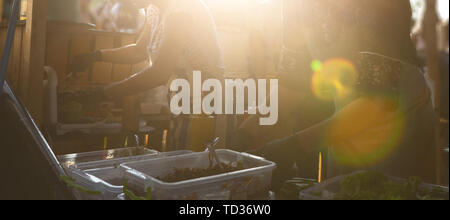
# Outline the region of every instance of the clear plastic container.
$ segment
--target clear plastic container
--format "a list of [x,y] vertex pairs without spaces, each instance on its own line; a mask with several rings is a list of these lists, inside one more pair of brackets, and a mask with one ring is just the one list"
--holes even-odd
[[179,169],[190,168],[208,168],[210,164],[208,152],[195,153],[173,157],[169,157],[137,162],[126,163],[121,165],[120,168],[124,173],[124,177],[128,180],[130,189],[137,195],[145,195],[148,188],[151,187],[152,193],[152,199],[161,200],[208,200],[221,199],[219,200],[234,199],[241,200],[259,196],[268,193],[272,176],[272,172],[276,167],[275,163],[266,160],[249,154],[236,152],[229,150],[217,150],[217,154],[223,163],[241,162],[245,168],[244,170],[218,175],[200,178],[174,183],[169,183],[163,182],[155,177],[163,177],[173,172],[175,168]]
[[163,152],[158,155],[159,158],[167,157],[171,157],[184,155],[194,153],[196,152],[189,150],[179,150],[179,151]]
[[[365,171],[359,171],[348,175],[344,175],[332,178],[322,183],[308,189],[304,190],[299,193],[299,199],[304,200],[333,200],[336,194],[341,191],[341,185],[342,181],[345,177],[353,175],[364,172]],[[449,192],[448,187],[444,187],[428,184],[421,184],[421,188],[431,192],[434,189],[438,189],[444,192]],[[407,180],[399,178],[387,176],[390,180],[397,182],[404,182]]]
[[117,200],[117,196],[123,192],[123,176],[121,171],[117,168],[110,167],[112,168],[103,168],[83,171],[78,169],[71,169],[71,176],[75,181],[75,183],[83,187],[88,190],[92,191],[96,191],[101,193],[101,195],[91,195],[78,191],[77,190],[76,196],[78,199],[85,200]]
[[152,154],[139,157],[129,157],[114,161],[108,160],[80,163],[75,166],[67,168],[69,175],[74,179],[76,184],[80,185],[85,188],[92,191],[97,191],[101,193],[101,195],[89,195],[78,191],[76,194],[78,199],[87,200],[115,200],[120,199],[118,196],[123,193],[123,181],[124,183],[123,172],[118,167],[121,163],[135,161],[140,161],[158,158],[177,156],[192,153],[192,151],[175,151],[159,154]]
[[156,153],[146,155],[129,157],[117,159],[115,160],[110,160],[96,161],[84,163],[79,163],[76,167],[79,169],[84,170],[102,168],[111,167],[118,168],[121,164],[129,162],[134,162],[153,159],[158,158],[171,157],[189,154],[195,152],[188,150],[181,150],[179,151],[175,151],[160,153],[156,151],[153,151]]
[[74,154],[58,156],[58,160],[64,168],[77,167],[81,164],[83,164],[85,169],[89,169],[105,167],[111,167],[118,166],[122,163],[140,159],[141,158],[145,158],[157,156],[158,152],[147,148],[141,147],[135,148],[124,148],[107,150]]

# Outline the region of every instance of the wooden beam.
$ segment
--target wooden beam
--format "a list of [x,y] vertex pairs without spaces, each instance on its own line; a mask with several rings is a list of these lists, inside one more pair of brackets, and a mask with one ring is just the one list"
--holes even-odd
[[436,0],[426,0],[426,9],[423,22],[425,40],[426,42],[426,57],[427,62],[426,64],[431,78],[434,83],[434,91],[435,109],[437,117],[436,120],[436,134],[435,138],[436,144],[435,154],[436,162],[436,183],[441,185],[441,172],[442,160],[441,156],[440,135],[440,82],[441,84],[440,76],[440,72],[439,55],[437,39],[438,39],[437,31],[438,17],[436,10]]
[[43,86],[45,58],[46,44],[47,7],[47,0],[27,0],[27,16],[25,34],[23,42],[23,71],[21,75],[19,90],[19,94],[22,100],[25,104],[33,117],[37,125],[40,126],[43,121]]
[[2,18],[3,16],[4,4],[4,0],[0,0],[0,22],[4,21],[3,20]]

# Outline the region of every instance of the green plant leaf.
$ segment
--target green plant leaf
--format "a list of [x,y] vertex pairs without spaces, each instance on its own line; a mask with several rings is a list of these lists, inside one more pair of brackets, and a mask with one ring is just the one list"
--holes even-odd
[[89,195],[94,195],[99,196],[103,194],[99,191],[88,190],[88,189],[80,185],[76,184],[76,180],[71,177],[67,176],[60,176],[60,180],[64,182],[65,184],[74,189]]

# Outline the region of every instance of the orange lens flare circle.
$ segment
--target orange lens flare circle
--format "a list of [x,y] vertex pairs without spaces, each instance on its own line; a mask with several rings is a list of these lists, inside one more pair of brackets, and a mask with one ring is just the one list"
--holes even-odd
[[321,64],[317,61],[313,61],[312,65],[311,65],[314,72],[312,79],[312,89],[314,93],[319,99],[326,100],[331,101],[329,100],[341,99],[346,97],[352,93],[356,84],[358,75],[357,71],[355,67],[350,61],[343,59],[331,59]]
[[[371,96],[360,97],[352,101],[337,113],[335,122],[331,126],[325,140],[333,153],[333,157],[337,163],[345,166],[360,167],[364,167],[374,165],[383,161],[391,155],[397,150],[405,130],[405,119],[396,111],[402,106],[398,106],[398,97],[385,94],[371,94]],[[315,95],[320,99],[329,101],[338,100],[346,100],[355,93],[358,76],[358,71],[353,63],[345,59],[331,59],[322,63],[316,60],[311,63],[311,68],[314,72],[312,79],[312,89]]]
[[337,114],[335,122],[331,126],[328,136],[328,144],[333,152],[334,158],[341,165],[357,167],[363,167],[375,165],[385,160],[397,150],[404,134],[405,124],[405,120],[402,114],[398,114],[398,100],[394,97],[380,95],[375,97],[364,97],[354,100]]

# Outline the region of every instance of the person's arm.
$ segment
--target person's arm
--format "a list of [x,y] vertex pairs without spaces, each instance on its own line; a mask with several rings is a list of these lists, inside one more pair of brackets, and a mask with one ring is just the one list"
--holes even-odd
[[[363,97],[355,100],[331,117],[309,128],[282,139],[277,140],[265,145],[260,151],[266,159],[277,163],[277,168],[274,173],[273,183],[274,189],[279,189],[286,179],[290,178],[290,171],[295,161],[302,156],[303,152],[321,151],[321,147],[327,147],[342,143],[360,135],[374,127],[395,119],[395,112],[396,104],[387,99],[377,98]],[[344,151],[353,152],[352,145]]]
[[133,95],[159,86],[166,84],[170,78],[171,75],[176,71],[175,60],[181,54],[186,42],[186,36],[191,34],[189,30],[191,17],[183,14],[174,14],[167,18],[164,39],[163,39],[158,58],[156,59],[152,66],[147,68],[125,80],[113,84],[105,88],[105,93],[109,98]]
[[85,54],[81,54],[74,57],[71,63],[70,68],[70,72],[82,72],[89,68],[93,63],[102,61],[107,62],[121,64],[135,64],[143,61],[148,58],[146,51],[146,44],[148,43],[150,31],[150,29],[147,24],[145,29],[142,33],[137,43],[125,46],[120,48],[112,49],[98,50],[94,52]]
[[373,97],[360,97],[350,103],[334,115],[331,117],[309,128],[298,132],[292,136],[286,138],[280,141],[295,143],[294,146],[290,147],[294,151],[298,148],[309,151],[319,151],[318,147],[325,143],[328,144],[339,143],[361,134],[369,129],[387,122],[395,118],[396,103],[389,99]]
[[139,37],[136,43],[119,48],[112,49],[108,49],[100,50],[102,61],[105,62],[124,64],[135,64],[143,61],[148,59],[147,46],[149,42],[151,32],[151,28],[152,24],[147,21],[142,32]]
[[101,56],[101,61],[110,63],[123,64],[134,64],[139,63],[148,59],[148,57],[147,53],[141,51],[137,44],[131,44],[120,48],[108,49],[100,50]]

